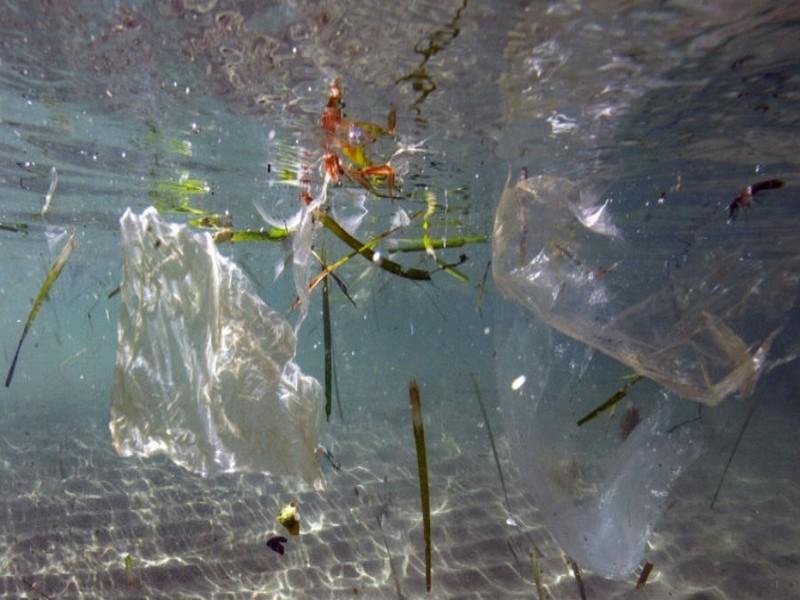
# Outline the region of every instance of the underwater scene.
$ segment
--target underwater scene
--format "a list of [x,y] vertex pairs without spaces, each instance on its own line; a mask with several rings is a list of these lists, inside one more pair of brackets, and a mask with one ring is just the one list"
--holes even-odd
[[697,600],[800,599],[800,309],[800,4],[773,0],[504,0],[363,0],[0,0],[0,462],[0,597],[40,599],[374,599]]

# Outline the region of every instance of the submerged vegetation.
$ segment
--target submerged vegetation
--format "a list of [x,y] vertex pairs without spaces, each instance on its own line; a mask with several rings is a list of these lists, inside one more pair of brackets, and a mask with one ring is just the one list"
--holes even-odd
[[416,381],[412,380],[409,383],[409,395],[412,414],[412,421],[417,457],[421,500],[425,549],[426,590],[431,591],[431,563],[432,557],[431,536],[430,499],[429,493],[427,460],[420,395]]
[[60,253],[51,267],[34,301],[27,318],[5,381],[5,387],[9,387],[11,383],[19,356],[22,345],[33,324],[34,321],[40,309],[52,286],[61,273],[66,263],[74,250],[76,245],[74,233],[71,233],[66,241]]

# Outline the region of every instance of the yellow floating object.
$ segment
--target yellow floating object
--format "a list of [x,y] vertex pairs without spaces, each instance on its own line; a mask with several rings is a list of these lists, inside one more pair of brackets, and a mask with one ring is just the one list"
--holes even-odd
[[300,521],[297,512],[297,508],[295,502],[291,502],[283,507],[276,520],[287,529],[291,535],[295,536],[299,535],[300,529]]

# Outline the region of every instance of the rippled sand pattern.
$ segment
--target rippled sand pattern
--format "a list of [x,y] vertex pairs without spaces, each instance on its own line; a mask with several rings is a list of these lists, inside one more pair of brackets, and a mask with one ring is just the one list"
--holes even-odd
[[[541,525],[540,516],[516,489],[517,481],[509,464],[504,460],[516,525],[507,524],[502,493],[484,432],[475,418],[470,436],[458,441],[431,422],[428,433],[433,515],[433,590],[426,596],[419,498],[410,428],[404,418],[400,426],[367,432],[351,427],[341,431],[334,449],[343,469],[338,473],[325,466],[328,490],[322,493],[258,475],[217,477],[203,481],[163,460],[118,459],[103,428],[86,427],[57,431],[3,431],[0,446],[0,574],[0,592],[4,597],[57,598],[536,598],[528,550],[538,546],[546,591],[550,598],[579,599],[578,587],[559,549]],[[707,507],[720,464],[692,470],[679,483],[646,557],[656,566],[645,588],[635,592],[635,575],[625,582],[611,582],[583,573],[587,599],[627,598],[712,600],[762,598],[800,598],[798,549],[800,488],[796,479],[758,476],[760,456],[771,442],[755,438],[737,459],[715,510]],[[293,499],[299,504],[302,534],[292,538],[274,521],[281,505]],[[289,537],[283,557],[266,547],[266,540],[277,533]],[[792,466],[792,457],[771,453],[772,472]],[[126,572],[125,555],[132,557],[132,571]]]

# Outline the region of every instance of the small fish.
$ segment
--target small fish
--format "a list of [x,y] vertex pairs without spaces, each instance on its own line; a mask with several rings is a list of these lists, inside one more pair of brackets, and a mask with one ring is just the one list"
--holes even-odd
[[277,553],[283,555],[285,551],[284,544],[288,542],[287,538],[280,536],[273,536],[267,540],[266,545],[268,547]]

